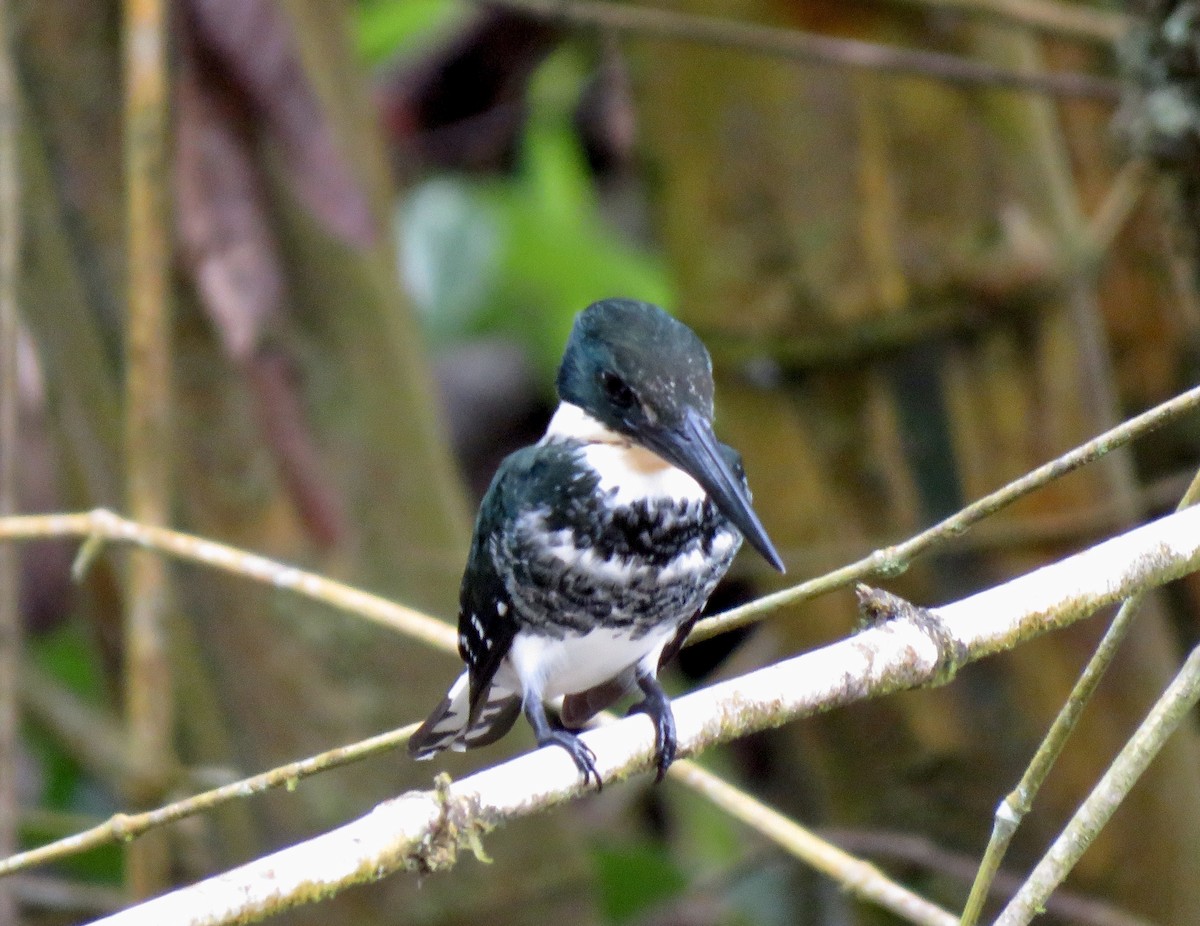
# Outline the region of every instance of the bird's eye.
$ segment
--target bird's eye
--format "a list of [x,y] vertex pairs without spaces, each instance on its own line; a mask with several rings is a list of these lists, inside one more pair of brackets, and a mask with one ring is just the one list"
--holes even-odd
[[610,372],[605,371],[601,375],[601,383],[608,399],[616,406],[623,409],[629,408],[636,404],[637,399],[634,393],[622,378]]

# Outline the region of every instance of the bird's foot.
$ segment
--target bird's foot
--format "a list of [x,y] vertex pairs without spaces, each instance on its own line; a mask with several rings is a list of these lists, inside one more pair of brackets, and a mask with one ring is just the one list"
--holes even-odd
[[669,767],[676,758],[677,748],[677,740],[674,719],[669,700],[665,696],[659,697],[649,693],[647,698],[633,705],[628,711],[627,717],[637,713],[645,713],[654,722],[656,745],[656,783],[662,781]]
[[554,745],[558,746],[566,750],[583,776],[585,787],[594,779],[598,793],[602,789],[602,780],[595,766],[595,756],[593,751],[574,734],[564,729],[551,729],[546,735],[539,737],[538,742],[539,747]]

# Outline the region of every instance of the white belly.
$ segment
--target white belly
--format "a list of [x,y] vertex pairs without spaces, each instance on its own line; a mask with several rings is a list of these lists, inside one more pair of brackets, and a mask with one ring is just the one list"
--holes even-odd
[[561,639],[524,632],[517,633],[507,657],[497,673],[496,683],[506,689],[539,696],[545,702],[561,696],[581,692],[608,681],[640,663],[654,672],[663,648],[676,632],[675,627],[664,627],[631,640],[628,628],[597,628],[582,636],[567,636]]

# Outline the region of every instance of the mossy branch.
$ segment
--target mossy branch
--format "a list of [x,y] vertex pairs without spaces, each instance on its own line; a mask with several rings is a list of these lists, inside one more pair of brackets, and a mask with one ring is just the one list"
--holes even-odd
[[[297,591],[393,629],[443,651],[455,651],[457,635],[449,625],[408,608],[333,581],[234,548],[164,528],[146,527],[103,510],[80,514],[29,516],[0,519],[0,540],[49,536],[86,536],[76,561],[74,573],[80,575],[108,541],[123,541]],[[921,926],[948,926],[955,918],[887,878],[882,872],[848,855],[727,783],[684,762],[676,762],[672,776],[721,807],[735,800],[734,814],[803,861],[835,878],[849,891],[867,901],[877,903]],[[302,778],[404,743],[414,727],[408,727],[297,762],[140,814],[120,814],[91,829],[0,861],[0,876],[59,859],[120,839],[132,839],[154,828],[273,787],[286,786]]]
[[1200,404],[1200,387],[1195,387],[1124,422],[972,503],[949,517],[899,544],[878,550],[859,560],[826,574],[761,598],[698,623],[689,641],[696,642],[760,620],[774,610],[796,604],[873,576],[890,576],[904,572],[915,558],[947,543],[987,517],[1055,480],[1196,409]]
[[[673,702],[682,753],[693,754],[737,737],[829,709],[906,688],[945,682],[957,667],[1071,623],[1131,594],[1177,578],[1200,567],[1200,508],[1177,512],[1000,586],[932,610],[904,605],[880,616],[881,622],[853,637],[694,692]],[[402,870],[429,872],[452,866],[462,848],[478,851],[481,835],[498,825],[555,806],[586,793],[575,766],[563,750],[542,749],[428,792],[413,792],[387,802],[352,823],[216,877],[123,911],[100,922],[112,926],[155,923],[214,924],[251,921]],[[655,741],[651,723],[639,715],[584,735],[605,781],[619,780],[650,767]],[[872,599],[888,605],[891,596]]]

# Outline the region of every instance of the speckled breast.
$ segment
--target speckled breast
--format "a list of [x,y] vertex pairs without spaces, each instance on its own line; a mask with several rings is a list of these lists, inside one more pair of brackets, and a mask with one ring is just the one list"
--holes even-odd
[[634,639],[658,628],[676,626],[696,614],[728,568],[742,541],[740,534],[709,499],[644,498],[627,505],[612,506],[612,494],[597,489],[564,511],[545,508],[529,511],[518,520],[515,531],[494,543],[492,551],[522,627],[552,636],[586,632],[597,627],[626,628]]

